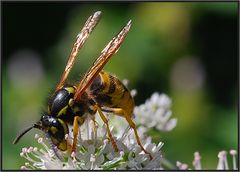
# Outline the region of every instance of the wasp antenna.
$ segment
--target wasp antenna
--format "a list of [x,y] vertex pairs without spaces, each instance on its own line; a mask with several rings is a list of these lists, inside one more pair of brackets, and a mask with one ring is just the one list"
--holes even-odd
[[17,136],[13,142],[13,144],[17,144],[19,140],[20,140],[23,135],[24,135],[33,128],[37,128],[35,123],[34,125],[28,128],[23,131]]

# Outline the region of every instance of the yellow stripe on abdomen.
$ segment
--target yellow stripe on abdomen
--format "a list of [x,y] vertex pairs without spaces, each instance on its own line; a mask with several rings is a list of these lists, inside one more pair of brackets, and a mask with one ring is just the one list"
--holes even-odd
[[102,72],[99,73],[101,80],[104,86],[104,89],[100,92],[103,93],[107,93],[110,87],[110,82],[109,75],[106,73],[102,71]]
[[130,116],[132,115],[134,106],[134,102],[132,97],[130,93],[120,80],[113,76],[103,71],[102,71],[98,74],[100,75],[101,83],[98,88],[98,92],[94,92],[94,95],[91,96],[95,97],[95,101],[100,105],[105,106],[111,108],[121,108],[126,111],[129,115]]

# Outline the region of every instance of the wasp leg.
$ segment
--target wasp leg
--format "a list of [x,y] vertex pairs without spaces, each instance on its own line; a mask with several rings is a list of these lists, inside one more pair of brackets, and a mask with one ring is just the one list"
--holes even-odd
[[[123,109],[119,108],[107,108],[106,111],[114,113],[117,115],[122,116],[120,117],[125,117],[125,118],[127,121],[130,127],[134,130],[134,135],[135,133],[136,139],[138,144],[142,150],[143,151],[147,154],[149,155],[150,159],[153,159],[152,155],[148,152],[145,149],[142,145],[140,141],[140,139],[137,131],[136,126],[134,122],[128,114],[127,116],[127,114]],[[103,109],[102,109],[103,111],[105,110]]]
[[95,116],[93,116],[91,120],[92,120],[92,128],[93,134],[93,138],[97,138],[97,124],[95,118]]
[[101,118],[106,126],[109,138],[113,147],[116,152],[118,152],[118,148],[116,142],[113,137],[110,130],[108,122],[108,120],[105,116],[100,108],[96,105],[97,106],[95,106]]
[[73,141],[72,148],[72,152],[75,152],[76,149],[77,139],[79,129],[79,125],[82,125],[84,121],[81,117],[77,116],[74,117],[73,128]]

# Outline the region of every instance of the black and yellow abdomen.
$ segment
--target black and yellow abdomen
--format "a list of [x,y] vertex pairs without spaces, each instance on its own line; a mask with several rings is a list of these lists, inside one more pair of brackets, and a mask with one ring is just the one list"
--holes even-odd
[[115,108],[119,108],[124,109],[127,114],[127,115],[132,116],[133,112],[134,105],[134,101],[129,91],[119,79],[103,71],[101,71],[90,86],[87,91],[96,102],[99,105],[104,107]]

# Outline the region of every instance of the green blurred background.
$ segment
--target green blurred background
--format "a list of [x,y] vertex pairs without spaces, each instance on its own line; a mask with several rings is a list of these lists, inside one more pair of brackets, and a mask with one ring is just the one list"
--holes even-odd
[[76,36],[87,18],[94,12],[98,10],[103,12],[102,19],[82,50],[69,78],[70,81],[77,82],[98,55],[107,42],[126,24],[128,20],[132,18],[132,27],[125,41],[118,52],[105,67],[105,70],[115,74],[121,79],[129,79],[129,89],[137,89],[138,93],[135,99],[137,105],[144,103],[146,99],[150,97],[153,92],[165,93],[171,97],[173,116],[178,119],[177,127],[169,133],[163,133],[155,132],[153,136],[155,142],[162,140],[165,144],[163,148],[164,155],[174,163],[178,160],[191,165],[194,151],[199,151],[202,157],[202,164],[205,169],[215,169],[217,165],[217,153],[222,150],[237,149],[238,131],[238,95],[237,74],[238,52],[237,46],[238,36],[238,2],[219,2],[205,3],[201,2],[169,3],[156,2],[108,3],[56,2],[52,3],[26,2],[22,3],[12,2],[2,2],[2,169],[18,169],[24,164],[25,160],[19,156],[22,147],[36,145],[34,134],[39,131],[34,130],[30,132],[16,145],[12,145],[13,139],[19,132],[39,119],[41,115],[41,110],[45,108],[46,98],[59,80]]

